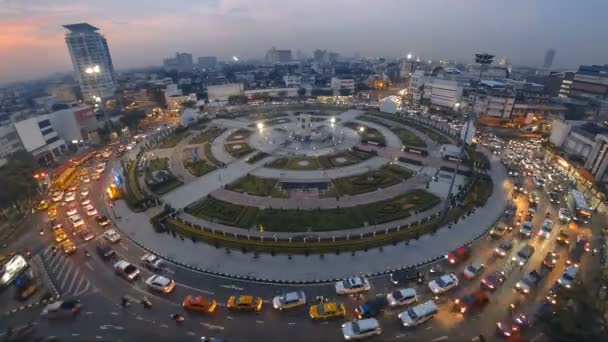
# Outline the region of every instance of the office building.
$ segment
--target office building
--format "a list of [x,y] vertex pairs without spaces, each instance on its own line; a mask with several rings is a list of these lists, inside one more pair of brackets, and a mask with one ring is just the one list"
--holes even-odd
[[294,87],[300,87],[302,83],[302,76],[290,75],[284,75],[283,78],[285,85],[285,87],[289,88]]
[[197,62],[198,66],[201,68],[210,69],[214,69],[217,65],[217,57],[213,56],[206,56],[202,57],[198,57]]
[[430,98],[430,90],[427,85],[431,83],[431,76],[423,70],[418,69],[410,77],[408,93],[410,94],[412,102],[417,103],[421,102],[424,99]]
[[543,69],[547,71],[549,71],[551,68],[555,57],[556,51],[553,49],[548,49],[545,54],[543,64]]
[[463,87],[456,81],[451,80],[447,80],[435,78],[430,84],[431,104],[435,106],[450,108],[454,108],[456,104],[460,102],[462,95],[463,91]]
[[266,60],[267,62],[272,64],[281,63],[287,63],[292,61],[292,55],[291,50],[279,50],[274,47],[273,46],[266,54]]
[[581,65],[574,75],[572,82],[569,87],[568,97],[583,99],[588,99],[596,97],[603,98],[608,95],[608,65],[593,65],[589,66]]
[[59,137],[67,143],[83,142],[90,143],[99,143],[99,137],[97,132],[98,124],[93,108],[89,106],[82,106],[78,107],[71,107],[66,109],[55,111],[49,114],[50,121],[53,128],[57,133]]
[[35,160],[41,165],[47,165],[58,160],[61,155],[67,151],[67,147],[65,141],[58,136],[51,123],[51,113],[31,118],[15,123],[15,128],[24,147],[27,152],[31,153]]
[[74,69],[84,100],[88,102],[94,102],[97,97],[104,99],[114,96],[116,89],[116,83],[113,65],[106,38],[98,32],[99,29],[87,23],[63,25],[68,31],[65,36],[65,40],[69,51]]
[[176,52],[174,57],[165,58],[163,61],[163,68],[168,71],[172,70],[176,70],[182,72],[191,71],[193,68],[193,58],[192,54],[188,53],[184,53]]
[[24,149],[24,147],[14,126],[15,125],[9,124],[11,125],[0,126],[0,167],[6,164],[8,159],[12,154],[16,152]]
[[334,95],[341,95],[347,92],[350,96],[354,93],[355,89],[355,83],[354,79],[349,79],[336,77],[332,77],[331,80],[331,87],[334,91]]

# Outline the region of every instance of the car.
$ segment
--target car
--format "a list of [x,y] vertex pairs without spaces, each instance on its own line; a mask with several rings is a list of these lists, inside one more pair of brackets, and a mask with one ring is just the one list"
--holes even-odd
[[434,301],[431,300],[424,303],[415,306],[409,309],[398,314],[398,317],[401,321],[404,327],[410,328],[421,324],[433,318],[438,311],[438,307]]
[[81,189],[80,196],[82,198],[84,198],[88,196],[89,194],[89,190],[87,189],[83,189],[82,191]]
[[52,221],[48,223],[53,231],[57,229],[63,228],[63,224],[54,220],[50,220]]
[[351,321],[342,324],[341,328],[343,335],[346,340],[356,339],[360,339],[371,336],[380,335],[382,334],[382,329],[379,324],[377,320],[373,318],[368,318],[359,320]]
[[465,246],[456,249],[450,252],[446,255],[446,258],[450,264],[456,264],[461,262],[469,258],[471,253],[471,249],[469,246]]
[[92,240],[95,236],[95,234],[91,229],[87,228],[83,228],[78,231],[78,235],[85,241],[87,241]]
[[59,228],[54,230],[55,237],[55,241],[58,243],[60,243],[65,240],[67,239],[67,235],[65,231],[61,228]]
[[53,202],[58,202],[62,201],[64,194],[64,192],[62,191],[56,191],[51,194],[51,198]]
[[70,254],[74,253],[77,249],[76,245],[69,239],[66,239],[60,243],[60,245],[65,254],[69,255]]
[[557,193],[553,192],[549,192],[548,195],[551,204],[559,205],[560,203],[560,197]]
[[557,263],[560,257],[560,254],[553,251],[554,252],[548,252],[545,257],[543,261],[543,266],[544,266],[550,269],[553,269]]
[[506,280],[506,276],[504,272],[502,271],[496,271],[482,279],[481,284],[482,287],[491,291],[495,291],[498,287],[502,286]]
[[567,245],[570,243],[569,236],[567,229],[563,229],[563,227],[558,234],[558,235],[556,238],[556,242],[562,245]]
[[490,236],[497,239],[503,236],[504,236],[507,231],[507,227],[503,225],[497,225],[499,226],[494,226],[490,231]]
[[546,239],[550,237],[553,225],[553,221],[549,219],[545,219],[538,233],[538,236]]
[[47,214],[49,218],[53,218],[57,216],[57,207],[58,206],[54,205],[50,207],[49,207],[47,211]]
[[102,173],[105,171],[105,163],[99,163],[96,168],[96,172],[101,174]]
[[[82,181],[85,183],[90,183],[91,180],[89,176],[84,176],[86,177],[83,177]],[[85,196],[84,194],[83,196]]]
[[309,316],[314,320],[326,319],[341,318],[346,316],[346,307],[344,304],[340,304],[333,302],[324,302],[311,306],[309,309]]
[[515,284],[515,289],[521,293],[526,294],[530,293],[532,288],[536,288],[542,279],[543,278],[541,274],[535,270],[533,270],[527,274],[519,281]]
[[65,198],[65,202],[71,202],[75,200],[75,196],[74,192],[67,192]]
[[572,247],[569,252],[567,261],[567,265],[573,265],[577,267],[579,264],[585,251],[589,249],[589,243],[585,237],[581,235],[578,235],[576,241]]
[[409,267],[404,269],[395,271],[390,274],[390,279],[392,283],[396,285],[401,285],[409,283],[407,282],[415,281],[419,277],[419,273],[415,267]]
[[121,239],[120,235],[113,229],[107,229],[103,234],[104,239],[105,239],[111,243],[116,243],[120,241]]
[[457,286],[458,286],[459,282],[457,277],[454,273],[450,273],[436,278],[428,283],[429,289],[435,294],[440,294],[444,293]]
[[463,272],[463,275],[465,279],[469,280],[473,279],[483,272],[484,268],[485,270],[485,265],[481,263],[477,262],[475,262],[470,264],[466,267],[465,268]]
[[137,278],[140,274],[140,272],[138,268],[134,265],[124,260],[120,260],[114,264],[114,268],[116,273],[127,280],[132,281]]
[[96,209],[90,204],[84,207],[84,208],[86,212],[87,216],[96,216],[98,213]]
[[357,293],[366,291],[370,290],[370,283],[366,278],[362,277],[350,277],[335,283],[335,290],[337,294],[346,294]]
[[230,296],[227,301],[227,308],[231,310],[248,311],[261,311],[263,303],[262,297],[254,297],[250,295],[240,295],[238,296]]
[[42,310],[41,315],[50,319],[63,318],[72,317],[79,313],[82,307],[81,301],[73,299],[74,300],[57,301],[49,304]]
[[176,284],[175,280],[170,279],[166,277],[159,275],[153,275],[147,278],[145,282],[148,287],[158,292],[167,293],[172,292]]
[[486,305],[489,301],[489,297],[487,293],[482,289],[481,289],[471,293],[466,294],[459,298],[454,301],[454,310],[463,314],[472,310],[481,308]]
[[389,306],[393,307],[398,306],[408,305],[413,303],[417,301],[417,294],[415,289],[411,288],[402,289],[396,290],[386,295],[386,298],[388,302]]
[[110,224],[111,223],[109,219],[105,216],[97,216],[95,219],[99,226],[104,227]]
[[532,222],[530,221],[525,221],[519,231],[522,236],[526,238],[530,238],[532,234]]
[[144,266],[145,267],[153,271],[158,271],[162,269],[164,265],[163,264],[162,259],[153,254],[148,253],[141,257],[141,261]]
[[70,192],[73,192],[77,190],[78,188],[78,184],[76,183],[72,183],[68,186],[67,190]]
[[566,288],[569,289],[571,288],[578,272],[578,267],[574,266],[568,266],[560,277],[559,279],[558,277],[557,283],[561,286]]
[[497,256],[504,257],[506,256],[509,251],[513,248],[513,241],[514,240],[510,239],[502,242],[499,246],[495,248],[494,252]]
[[217,301],[214,299],[210,299],[203,296],[198,296],[188,295],[183,299],[182,304],[183,308],[187,310],[192,311],[207,313],[211,313],[215,311],[217,306]]
[[43,201],[40,201],[36,208],[36,210],[41,211],[47,210],[49,206],[48,202],[45,200],[41,200]]
[[69,207],[66,211],[66,215],[71,216],[75,215],[77,214],[77,210],[76,207],[73,206]]
[[515,256],[512,257],[512,261],[513,261],[519,264],[519,266],[522,266],[526,264],[534,252],[535,250],[533,246],[529,245],[526,245],[520,249]]
[[111,259],[115,255],[115,251],[112,248],[112,247],[107,244],[103,243],[99,243],[96,247],[96,250],[98,254],[102,259],[107,260]]
[[565,223],[567,223],[571,221],[571,215],[568,209],[566,208],[560,208],[559,211],[559,220]]
[[77,228],[83,225],[84,225],[84,221],[81,217],[80,215],[76,214],[69,217],[69,221],[71,222],[73,228]]
[[91,201],[89,198],[86,198],[84,199],[80,202],[81,206],[86,207],[84,206],[90,205]]
[[101,175],[98,173],[96,172],[92,174],[91,177],[92,180],[99,180],[101,179]]
[[273,307],[278,310],[283,310],[305,305],[306,303],[306,297],[304,291],[291,291],[274,297],[272,301]]
[[501,322],[497,322],[497,330],[499,334],[505,337],[509,337],[522,331],[530,327],[530,322],[527,316],[522,313],[515,314],[511,319],[505,320]]

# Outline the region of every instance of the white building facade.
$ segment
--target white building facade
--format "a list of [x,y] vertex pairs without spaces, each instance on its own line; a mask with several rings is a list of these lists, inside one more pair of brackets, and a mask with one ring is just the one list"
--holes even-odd
[[65,141],[61,139],[51,124],[51,114],[46,114],[15,123],[15,127],[26,151],[32,154],[35,159],[41,164],[47,164],[57,160],[67,149]]
[[346,90],[350,91],[351,94],[353,94],[355,90],[355,83],[354,79],[347,79],[335,77],[331,77],[331,87],[334,91],[335,96],[336,95],[340,95],[341,90]]

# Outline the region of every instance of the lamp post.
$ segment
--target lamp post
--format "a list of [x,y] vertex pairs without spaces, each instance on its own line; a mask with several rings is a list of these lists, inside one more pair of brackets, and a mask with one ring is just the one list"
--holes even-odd
[[100,108],[103,112],[105,121],[109,130],[111,127],[111,123],[110,121],[102,99],[98,81],[98,76],[101,72],[101,69],[99,65],[96,65],[85,68],[85,73],[92,76],[94,80],[95,85],[94,86],[98,96],[93,96],[94,101],[99,104]]

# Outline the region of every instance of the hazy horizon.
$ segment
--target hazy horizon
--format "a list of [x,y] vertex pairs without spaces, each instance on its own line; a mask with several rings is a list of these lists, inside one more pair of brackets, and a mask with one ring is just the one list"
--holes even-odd
[[485,52],[508,57],[512,64],[538,66],[542,64],[545,51],[551,47],[557,51],[553,68],[575,68],[581,64],[608,64],[608,49],[603,38],[608,26],[602,15],[608,10],[608,2],[593,0],[578,3],[561,0],[544,0],[534,1],[514,0],[506,2],[473,0],[458,1],[446,0],[398,0],[352,1],[340,0],[297,2],[270,0],[177,0],[171,1],[145,0],[145,8],[140,2],[75,0],[0,0],[0,83],[37,78],[73,70],[64,39],[64,24],[86,22],[96,26],[107,39],[116,70],[157,65],[177,51],[192,53],[194,57],[213,55],[223,60],[235,54],[244,58],[261,58],[271,46],[310,53],[316,48],[331,50],[350,56],[356,53],[370,57],[400,57],[410,52],[423,58],[471,60],[474,52]]

